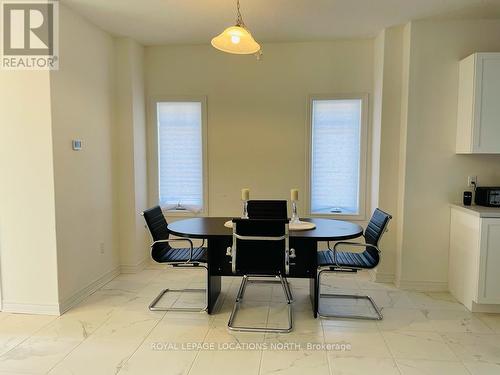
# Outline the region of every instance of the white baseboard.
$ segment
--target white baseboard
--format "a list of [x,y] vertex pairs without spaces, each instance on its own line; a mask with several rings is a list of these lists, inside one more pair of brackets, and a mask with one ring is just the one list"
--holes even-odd
[[374,270],[370,270],[370,275],[373,281],[383,283],[394,283],[395,279],[395,274],[391,273],[387,273],[381,272]]
[[164,264],[158,263],[152,260],[150,260],[150,261],[146,263],[146,268],[149,269],[163,270],[169,268],[170,266]]
[[137,273],[149,266],[149,262],[147,258],[145,258],[136,264],[130,265],[132,264],[121,264],[120,267],[120,273],[129,274],[133,273]]
[[71,296],[65,299],[59,303],[59,314],[62,314],[81,302],[84,299],[99,289],[120,274],[120,270],[118,266],[110,271],[106,272],[106,273],[97,279],[75,293]]
[[474,302],[472,302],[472,308],[470,309],[472,312],[491,313],[500,313],[500,305],[488,304],[477,304]]
[[59,304],[30,304],[11,302],[3,300],[2,305],[2,312],[28,314],[47,315],[51,315],[60,316],[60,309]]
[[108,272],[75,293],[71,296],[59,302],[59,304],[28,304],[9,301],[2,301],[2,312],[48,315],[54,315],[59,316],[81,302],[84,299],[90,295],[117,276],[120,272],[119,266]]
[[396,280],[395,283],[397,287],[401,289],[408,290],[427,292],[445,292],[449,291],[447,282],[437,281],[418,281],[400,280]]

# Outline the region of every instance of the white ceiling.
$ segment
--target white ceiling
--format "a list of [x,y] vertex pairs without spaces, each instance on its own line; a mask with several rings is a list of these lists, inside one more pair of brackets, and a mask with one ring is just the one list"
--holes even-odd
[[[467,15],[492,17],[498,17],[500,12],[500,0],[240,0],[244,20],[256,39],[265,42],[328,40],[335,39],[372,37],[385,27],[401,24],[410,20],[444,15],[462,17]],[[235,0],[63,0],[61,1],[103,29],[114,35],[131,37],[147,45],[162,44],[183,44],[207,43],[218,33],[235,22]]]

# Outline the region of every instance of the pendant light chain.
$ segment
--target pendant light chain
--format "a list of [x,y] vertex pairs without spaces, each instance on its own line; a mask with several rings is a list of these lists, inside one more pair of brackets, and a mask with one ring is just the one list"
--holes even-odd
[[[243,20],[240,9],[240,0],[237,0],[237,14],[236,25],[242,27],[246,29],[246,26]],[[260,48],[254,55],[256,56],[257,60],[261,60],[263,55],[262,48]]]
[[[245,24],[242,17],[240,7],[240,0],[237,0],[237,13],[236,26],[238,26],[246,29],[246,25]],[[257,60],[261,60],[263,55],[262,48],[260,48],[254,55],[256,56]]]
[[237,0],[237,14],[236,25],[239,26],[246,28],[245,24],[242,17],[240,9],[240,2],[241,1]]

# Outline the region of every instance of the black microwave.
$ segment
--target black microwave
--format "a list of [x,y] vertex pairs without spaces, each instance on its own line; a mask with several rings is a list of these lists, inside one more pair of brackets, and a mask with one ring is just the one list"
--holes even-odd
[[477,187],[475,193],[475,204],[477,205],[491,207],[500,207],[500,187]]

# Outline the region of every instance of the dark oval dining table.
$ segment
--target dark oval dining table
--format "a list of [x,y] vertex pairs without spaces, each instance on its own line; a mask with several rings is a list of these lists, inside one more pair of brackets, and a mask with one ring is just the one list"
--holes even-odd
[[[289,278],[309,278],[310,292],[313,313],[316,318],[318,309],[317,260],[318,243],[324,241],[339,241],[357,238],[363,234],[363,229],[360,225],[350,222],[338,220],[318,218],[301,218],[301,221],[311,222],[316,225],[315,229],[298,231],[290,230],[290,248],[295,249],[296,257],[291,260]],[[230,259],[226,254],[226,250],[232,243],[232,229],[225,227],[224,223],[232,218],[226,217],[204,217],[202,218],[192,218],[180,220],[168,224],[169,232],[176,236],[197,239],[206,239],[208,250],[208,278],[207,282],[208,294],[208,313],[213,314],[221,289],[221,276],[242,276],[237,274],[232,274]]]

